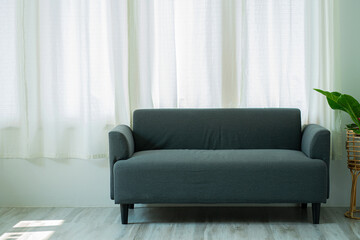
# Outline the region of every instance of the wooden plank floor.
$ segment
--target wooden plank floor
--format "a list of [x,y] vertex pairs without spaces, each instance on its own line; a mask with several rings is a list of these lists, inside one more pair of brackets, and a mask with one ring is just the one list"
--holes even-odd
[[311,220],[311,208],[303,209],[299,207],[151,207],[135,206],[135,210],[129,210],[129,225],[121,225],[119,207],[109,208],[0,208],[0,240],[13,240],[34,239],[39,240],[52,239],[70,240],[74,239],[87,240],[94,239],[98,240],[119,239],[149,239],[153,240],[170,239],[192,239],[196,240],[205,239],[316,239],[360,239],[360,221],[347,219],[343,215],[345,208],[330,208],[322,207],[320,225],[312,225]]

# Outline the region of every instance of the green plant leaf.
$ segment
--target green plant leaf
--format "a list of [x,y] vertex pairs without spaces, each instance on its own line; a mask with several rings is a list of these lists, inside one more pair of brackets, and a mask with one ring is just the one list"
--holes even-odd
[[360,129],[359,129],[352,130],[355,132],[355,134],[360,135]]
[[356,129],[358,127],[357,124],[353,123],[352,124],[348,124],[346,125],[346,129],[351,129],[349,130]]
[[316,91],[326,96],[329,105],[332,109],[336,110],[340,110],[345,112],[348,113],[354,123],[352,124],[347,125],[347,128],[353,130],[358,134],[360,134],[360,119],[359,121],[360,113],[360,105],[358,101],[354,98],[351,96],[346,94],[342,94],[338,92],[329,92],[318,89],[313,89]]
[[358,118],[359,118],[360,114],[360,105],[358,101],[354,98],[352,96],[345,94],[343,94],[339,97],[338,102],[339,104],[343,106],[346,110],[346,111],[350,116],[354,123],[359,127],[360,127],[360,122]]
[[338,102],[338,103],[346,107],[347,108],[351,109],[356,117],[360,117],[360,104],[355,98],[351,96],[346,94],[343,94],[339,97]]
[[341,93],[337,92],[331,92],[325,91],[318,89],[313,89],[316,91],[326,96],[329,106],[334,110],[339,110],[346,111],[343,106],[341,106],[338,102],[338,100],[341,95]]

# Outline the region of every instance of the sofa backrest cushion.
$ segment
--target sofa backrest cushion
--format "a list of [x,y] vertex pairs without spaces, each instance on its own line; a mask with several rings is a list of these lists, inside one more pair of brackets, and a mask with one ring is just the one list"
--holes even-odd
[[283,149],[300,150],[301,138],[301,118],[299,109],[271,108],[242,108],[237,109],[143,109],[134,111],[133,118],[133,133],[135,145],[135,151],[162,149]]

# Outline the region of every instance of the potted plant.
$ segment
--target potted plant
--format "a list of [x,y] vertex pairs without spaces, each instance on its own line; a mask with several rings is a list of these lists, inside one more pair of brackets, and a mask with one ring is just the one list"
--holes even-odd
[[352,130],[355,134],[360,135],[360,104],[355,98],[351,96],[346,94],[342,94],[338,92],[331,92],[325,91],[318,89],[313,89],[316,91],[326,96],[328,104],[334,110],[340,110],[345,112],[348,113],[352,120],[354,122],[345,126],[348,130]]
[[346,147],[348,155],[348,167],[351,173],[352,179],[352,183],[350,205],[350,209],[345,214],[346,217],[360,220],[360,217],[353,216],[355,213],[360,212],[360,210],[356,210],[356,190],[357,180],[360,173],[360,105],[358,101],[353,97],[346,94],[342,94],[338,92],[329,92],[318,89],[313,89],[326,96],[328,104],[332,109],[336,110],[340,110],[348,113],[351,118],[353,122],[347,125],[346,126],[347,132],[347,136]]

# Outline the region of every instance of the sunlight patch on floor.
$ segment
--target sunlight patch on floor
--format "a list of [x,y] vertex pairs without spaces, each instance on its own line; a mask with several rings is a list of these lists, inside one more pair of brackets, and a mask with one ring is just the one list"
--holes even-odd
[[24,221],[20,221],[12,227],[14,228],[12,229],[16,229],[16,232],[9,231],[4,233],[0,236],[0,240],[48,240],[55,232],[56,231],[38,231],[42,228],[44,230],[43,227],[47,228],[50,227],[54,227],[62,225],[64,222],[64,220],[28,220]]
[[64,220],[35,220],[31,221],[21,221],[14,226],[12,227],[15,228],[32,227],[44,227],[55,226],[59,226],[63,224],[64,222]]
[[32,232],[7,232],[0,236],[0,240],[31,240],[48,240],[54,232],[55,231],[36,231]]

